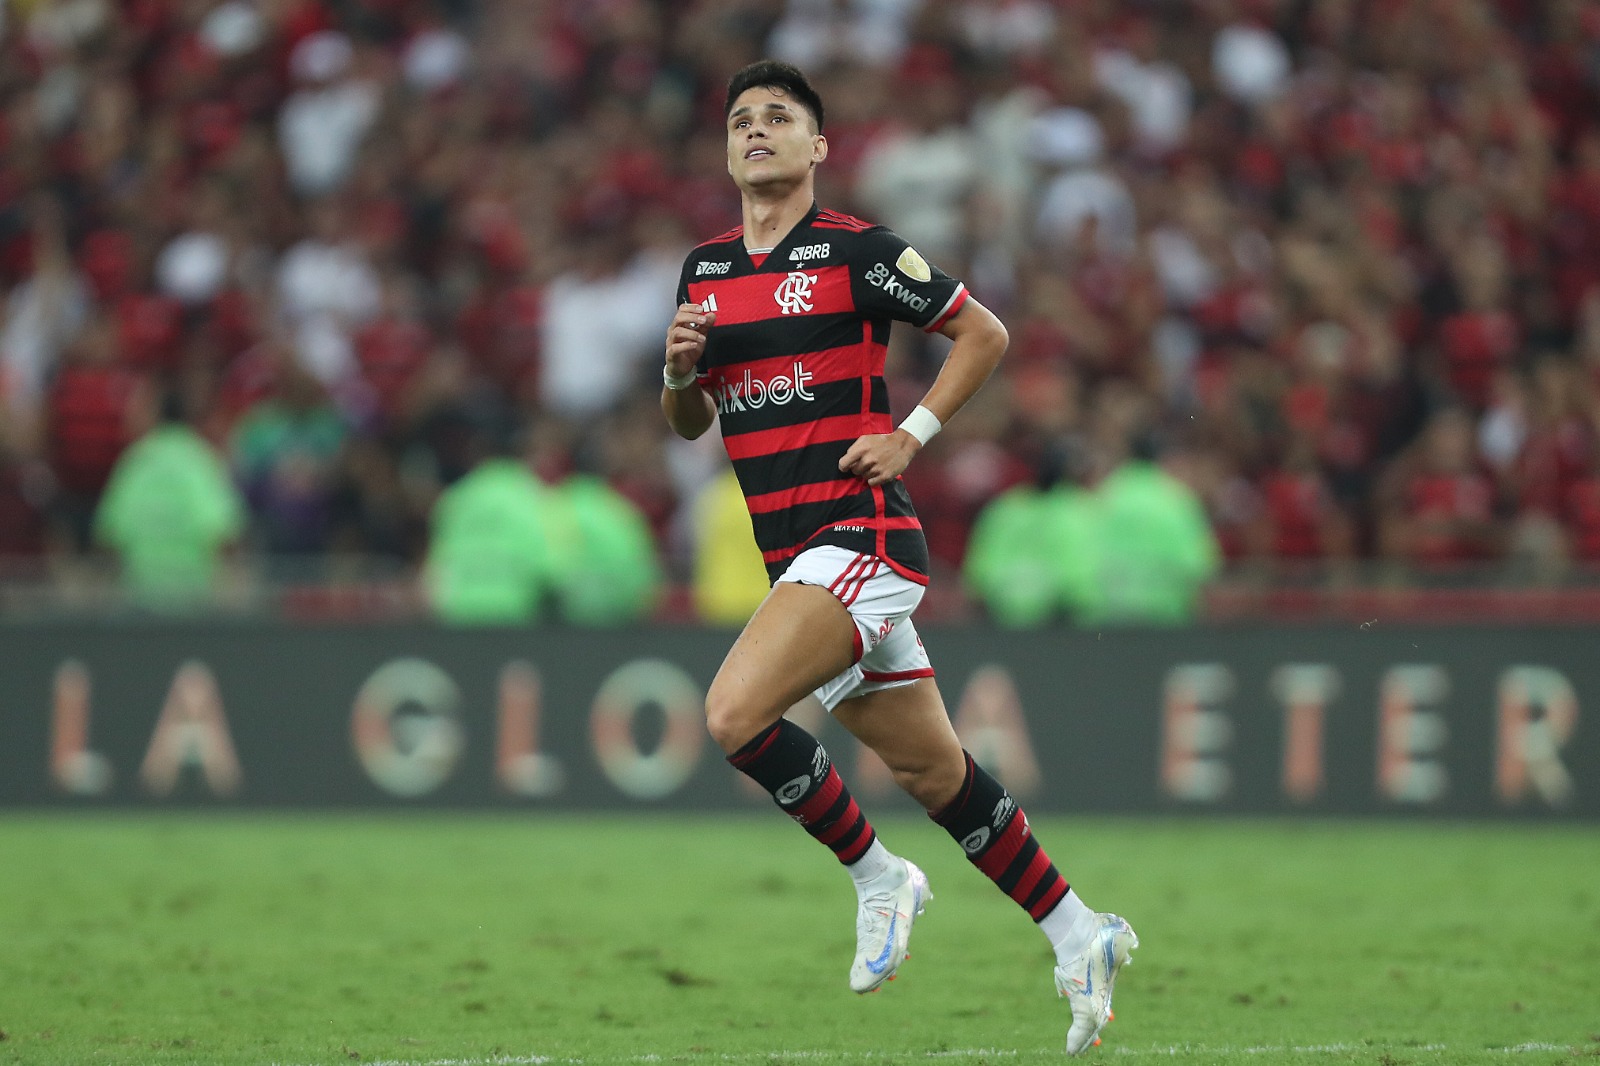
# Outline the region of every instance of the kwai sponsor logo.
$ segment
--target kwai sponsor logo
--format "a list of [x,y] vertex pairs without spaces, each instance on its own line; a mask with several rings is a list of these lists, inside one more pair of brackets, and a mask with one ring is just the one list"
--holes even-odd
[[870,284],[882,290],[888,295],[898,300],[914,312],[921,313],[927,311],[931,304],[930,299],[915,293],[896,277],[889,267],[878,262],[865,276],[865,280]]
[[795,360],[790,373],[759,379],[747,368],[741,378],[725,380],[714,389],[718,413],[723,414],[761,409],[769,403],[781,406],[796,400],[811,401],[816,397],[806,386],[814,376],[805,370],[801,361]]

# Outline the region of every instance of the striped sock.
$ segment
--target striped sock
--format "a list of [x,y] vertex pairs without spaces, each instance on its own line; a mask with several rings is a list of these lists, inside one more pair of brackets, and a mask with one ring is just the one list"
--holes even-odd
[[964,783],[954,799],[944,808],[929,815],[960,844],[970,860],[1038,922],[1048,915],[1069,892],[1069,886],[1031,833],[1026,816],[1002,785],[967,756]]
[[781,719],[728,758],[729,762],[768,791],[780,807],[820,842],[828,846],[845,866],[859,861],[878,838],[834,768],[825,750],[807,731],[786,719]]

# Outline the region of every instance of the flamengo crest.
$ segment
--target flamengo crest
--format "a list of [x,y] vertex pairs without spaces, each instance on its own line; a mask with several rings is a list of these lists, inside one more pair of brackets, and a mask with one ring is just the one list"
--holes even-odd
[[782,314],[797,314],[811,311],[813,307],[812,298],[812,290],[818,275],[796,271],[788,273],[773,294]]

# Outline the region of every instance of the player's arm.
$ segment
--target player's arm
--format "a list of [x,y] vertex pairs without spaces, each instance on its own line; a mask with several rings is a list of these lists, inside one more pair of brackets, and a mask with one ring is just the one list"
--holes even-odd
[[[882,485],[900,475],[927,438],[957,413],[987,381],[1005,353],[1009,340],[1007,329],[993,313],[969,296],[957,312],[938,331],[954,342],[944,364],[920,406],[920,412],[915,412],[892,433],[866,435],[855,441],[840,462],[840,471],[860,477],[872,485]],[[936,423],[927,423],[926,418],[937,419]]]
[[708,330],[715,320],[715,312],[704,312],[699,304],[681,303],[675,315],[666,338],[664,382],[661,398],[662,411],[674,432],[687,439],[696,439],[710,427],[715,418],[716,408],[710,395],[699,384],[694,371],[705,347]]

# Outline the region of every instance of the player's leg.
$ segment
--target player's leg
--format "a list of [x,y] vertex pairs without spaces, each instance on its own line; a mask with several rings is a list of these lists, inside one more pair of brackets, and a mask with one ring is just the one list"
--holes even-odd
[[[831,849],[850,874],[858,892],[857,950],[850,981],[855,992],[869,992],[894,973],[884,963],[894,952],[883,947],[895,938],[860,922],[861,901],[877,893],[886,876],[902,876],[906,865],[884,847],[841,779],[822,745],[808,732],[783,716],[789,707],[839,675],[850,673],[856,654],[857,628],[839,598],[828,589],[824,571],[815,585],[780,580],[742,632],[716,676],[707,697],[708,728],[733,766],[765,788],[778,805],[813,837]],[[855,555],[844,553],[833,563],[843,574]],[[817,560],[801,560],[795,566],[813,566]]]
[[1075,952],[1091,937],[1093,913],[1080,902],[1032,833],[1027,818],[1008,791],[969,756],[957,738],[934,679],[922,678],[911,683],[872,691],[838,705],[834,717],[883,759],[895,778],[962,847],[968,859],[1044,928],[1058,952]]
[[[882,758],[896,779],[962,847],[969,860],[1028,913],[1052,945],[1057,961],[1055,976],[1058,993],[1069,998],[1073,1019],[1067,1035],[1067,1051],[1074,1054],[1093,1044],[1109,1016],[1113,982],[1138,940],[1124,920],[1114,915],[1095,913],[1078,898],[1032,833],[1026,816],[1006,789],[962,749],[933,678],[867,691],[836,706],[833,716]],[[879,646],[883,659],[866,664],[877,668],[868,677],[919,672],[926,659],[919,643],[913,651],[907,641],[916,639],[909,622],[897,627],[898,647]]]
[[851,666],[855,659],[855,624],[835,594],[820,585],[783,581],[776,584],[732,645],[710,687],[706,701],[707,729],[728,756],[735,756],[756,737],[777,723],[791,706]]
[[832,711],[836,720],[881,757],[898,785],[929,811],[939,811],[955,797],[963,783],[966,771],[966,754],[953,728],[933,677],[924,677],[902,685],[871,690],[842,702]]

